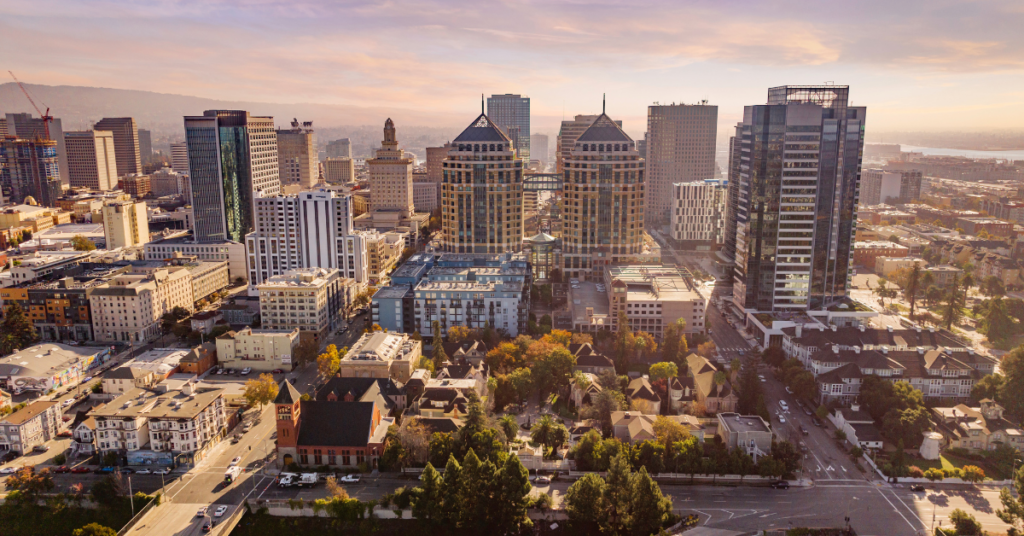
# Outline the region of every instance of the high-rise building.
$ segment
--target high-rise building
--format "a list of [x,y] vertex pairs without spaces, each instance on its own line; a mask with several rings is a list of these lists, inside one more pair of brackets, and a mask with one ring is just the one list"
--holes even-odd
[[443,164],[448,152],[451,148],[450,142],[440,147],[430,147],[426,148],[427,160],[426,166],[427,176],[427,181],[436,184],[437,201],[436,202],[437,206],[441,205],[442,182],[443,172]]
[[[736,214],[739,201],[739,183],[738,178],[742,161],[740,151],[741,145],[736,142],[736,136],[731,136],[729,142],[729,157],[727,175],[726,214],[725,218],[723,247],[717,252],[716,261],[725,272],[731,274],[734,268],[734,262],[736,254],[736,233],[737,229]],[[731,277],[728,282],[724,285],[732,285]],[[736,128],[742,130],[742,122]]]
[[530,136],[531,144],[531,158],[540,161],[544,167],[550,164],[549,155],[549,138],[547,134],[533,134]]
[[645,131],[644,139],[640,140],[636,140],[636,146],[640,156],[646,160],[647,150],[647,135]]
[[640,158],[633,141],[614,120],[602,113],[585,131],[575,138],[574,147],[563,164],[565,168],[562,207],[563,219],[562,254],[565,277],[602,281],[605,267],[643,253],[645,177],[645,162]]
[[[563,161],[569,158],[569,155],[574,148],[576,138],[582,134],[599,116],[597,115],[576,115],[573,120],[566,121],[562,121],[556,144],[556,172],[562,173],[564,169]],[[621,128],[622,124],[621,120],[615,121],[615,124]]]
[[[348,307],[354,297],[353,285],[335,269],[325,268],[307,268],[291,270],[269,278],[259,285],[258,292],[260,299],[261,318],[262,326],[267,330],[288,331],[298,328],[302,342],[310,340],[320,343],[344,321],[343,311]],[[294,296],[300,296],[300,300],[308,304],[300,315],[294,315],[290,308],[295,301]]]
[[118,174],[114,136],[111,131],[97,130],[88,131],[68,132],[64,134],[70,178],[69,183],[71,187],[83,187],[101,191],[107,191],[116,187]]
[[922,172],[917,170],[907,171],[890,171],[879,169],[867,169],[862,172],[860,203],[866,205],[874,205],[884,203],[908,203],[920,198],[922,177]]
[[518,157],[527,163],[531,159],[530,118],[530,98],[515,94],[505,94],[503,95],[493,95],[487,99],[487,115],[493,123],[499,127],[513,142],[513,147],[516,151]]
[[118,173],[122,176],[130,173],[143,174],[137,124],[133,118],[127,117],[122,118],[104,118],[94,125],[93,130],[102,131],[111,131],[113,135]]
[[138,199],[146,196],[152,191],[150,175],[146,174],[129,174],[122,176],[119,182],[120,189],[134,198]]
[[293,269],[321,267],[341,270],[341,276],[351,278],[362,286],[368,282],[366,248],[361,236],[354,234],[352,195],[337,195],[330,190],[300,192],[294,195],[267,197],[257,197],[256,202],[256,230],[245,237],[246,255],[251,292],[255,292],[255,287],[269,278]]
[[[69,172],[62,123],[60,118],[53,118],[48,127],[43,122],[41,118],[34,118],[28,113],[8,113],[5,118],[6,136],[14,136],[25,140],[48,139],[55,141],[58,161],[59,176],[64,185],[69,183]],[[45,135],[48,129],[50,136]]]
[[399,148],[393,121],[389,118],[384,125],[384,140],[372,159],[367,159],[366,163],[369,171],[371,196],[370,205],[371,215],[375,218],[385,213],[392,214],[397,218],[407,218],[414,213],[413,184],[412,176],[413,164],[413,157]]
[[353,158],[347,157],[328,157],[323,163],[325,181],[329,184],[347,184],[355,181],[356,176]]
[[165,167],[155,172],[150,175],[150,189],[155,196],[160,197],[171,195],[184,195],[187,199],[187,195],[188,188],[187,184],[188,180],[184,175]]
[[279,179],[283,190],[290,192],[296,192],[312,188],[319,178],[319,167],[316,138],[311,122],[299,122],[294,118],[289,129],[277,129]]
[[60,189],[59,161],[56,141],[43,139],[22,139],[8,137],[0,139],[0,185],[2,185],[3,201],[21,204],[26,196],[33,196],[43,206],[56,207],[56,197],[49,199],[55,186]]
[[821,86],[783,86],[769,89],[767,105],[745,106],[743,121],[737,125],[732,157],[738,157],[742,164],[731,162],[729,183],[738,182],[736,205],[729,207],[728,218],[736,218],[734,303],[743,310],[754,311],[822,309],[847,295],[863,145],[866,108],[848,106],[848,86],[825,85]]
[[482,112],[454,141],[443,164],[442,191],[442,246],[446,252],[467,253],[499,253],[521,251],[523,235],[523,162],[516,153],[510,138]]
[[186,142],[170,143],[172,168],[174,172],[186,175],[189,175],[189,164],[188,147]]
[[352,158],[351,141],[349,138],[343,138],[341,139],[332,141],[327,143],[326,150],[326,156],[329,158],[333,157],[338,158]]
[[123,247],[128,247],[148,243],[150,239],[146,203],[141,201],[116,201],[106,203],[102,208],[104,231],[107,249],[111,250]]
[[705,181],[677,183],[673,185],[673,201],[671,211],[671,235],[682,250],[711,251],[723,242],[724,234],[724,227],[726,192],[724,181],[710,179]]
[[252,116],[247,111],[209,110],[202,116],[188,116],[184,117],[195,225],[195,237],[198,242],[217,242],[225,240],[243,242],[245,235],[254,230],[254,199],[259,196],[274,196],[280,194],[280,188],[276,135],[273,118]]
[[673,184],[679,182],[694,182],[715,178],[715,150],[717,127],[718,107],[702,103],[695,105],[653,105],[649,107],[646,146],[648,173],[646,202],[648,223],[668,222],[669,209],[673,199]]
[[144,159],[153,156],[151,131],[146,129],[138,129],[138,133],[140,156]]

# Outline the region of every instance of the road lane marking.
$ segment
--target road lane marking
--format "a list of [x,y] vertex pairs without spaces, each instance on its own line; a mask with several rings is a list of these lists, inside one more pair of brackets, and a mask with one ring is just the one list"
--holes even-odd
[[917,533],[919,529],[912,524],[909,519],[906,518],[898,509],[885,495],[880,489],[876,489],[886,502],[890,504],[895,512],[908,524],[915,533]]

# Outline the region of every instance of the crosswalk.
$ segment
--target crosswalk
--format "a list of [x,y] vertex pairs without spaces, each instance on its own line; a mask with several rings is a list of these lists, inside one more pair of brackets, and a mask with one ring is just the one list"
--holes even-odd
[[719,351],[728,352],[749,351],[751,348],[747,346],[740,347],[719,347],[717,348]]

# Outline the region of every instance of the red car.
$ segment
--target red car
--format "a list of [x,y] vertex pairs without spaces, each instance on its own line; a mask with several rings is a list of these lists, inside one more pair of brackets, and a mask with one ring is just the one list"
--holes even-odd
[[91,471],[90,469],[84,466],[79,466],[71,469],[70,472],[74,474],[79,474],[90,473]]
[[57,434],[57,437],[61,437],[63,438],[68,437],[72,437],[72,432],[70,431],[65,430]]
[[62,465],[53,469],[53,472],[56,473],[60,474],[69,473],[70,471],[69,467],[66,465]]
[[282,369],[275,369],[271,371],[274,374],[280,374],[286,372]]

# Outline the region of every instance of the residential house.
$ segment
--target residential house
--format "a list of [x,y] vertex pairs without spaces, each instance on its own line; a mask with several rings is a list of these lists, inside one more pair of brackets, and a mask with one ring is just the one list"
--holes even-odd
[[850,408],[841,407],[834,410],[829,416],[829,420],[835,425],[838,430],[842,430],[846,435],[846,441],[853,446],[858,446],[865,450],[871,449],[876,450],[881,449],[883,445],[882,437],[873,420],[867,412],[860,410],[859,404],[852,404]]
[[697,403],[702,404],[708,413],[729,412],[735,411],[738,403],[738,397],[724,372],[720,372],[717,367],[704,357],[692,353],[686,358],[687,366],[687,375],[693,378],[694,386],[697,397]]
[[603,373],[608,372],[615,373],[614,363],[612,359],[595,351],[592,344],[588,343],[581,344],[570,344],[568,349],[576,358],[576,364],[573,370],[587,373],[591,373],[599,376]]
[[595,396],[603,390],[598,378],[594,373],[584,372],[582,374],[589,382],[584,386],[580,386],[575,382],[571,382],[570,387],[570,398],[575,407],[580,408],[592,404]]
[[199,376],[217,364],[217,348],[214,342],[207,342],[194,348],[182,358],[179,364],[179,369],[181,373],[188,373]]
[[646,377],[642,377],[631,380],[625,389],[625,393],[632,406],[643,408],[644,411],[656,415],[661,413],[661,397],[656,393]]
[[61,415],[61,407],[58,401],[47,400],[33,402],[0,420],[0,452],[12,451],[21,454],[31,451],[35,447],[55,438],[59,428],[62,424]]
[[[653,427],[658,415],[629,411],[616,411],[611,413],[611,419],[615,437],[620,440],[631,444],[640,441],[657,439]],[[700,441],[704,440],[704,427],[697,418],[691,415],[674,415],[665,417],[680,424]]]
[[96,428],[96,423],[94,418],[85,411],[79,411],[70,426],[72,434],[72,442],[70,448],[70,456],[90,456],[96,452],[95,446]]
[[1008,446],[1020,451],[1024,451],[1024,431],[1003,417],[1004,407],[987,398],[980,401],[979,407],[972,408],[962,404],[951,407],[935,407],[931,409],[933,420],[936,424],[936,430],[943,436],[946,446],[957,447],[977,452],[994,450],[1000,445]]
[[476,340],[471,341],[453,342],[443,342],[442,345],[448,358],[453,362],[457,362],[463,359],[477,366],[484,361],[488,350],[487,346],[482,341]]

